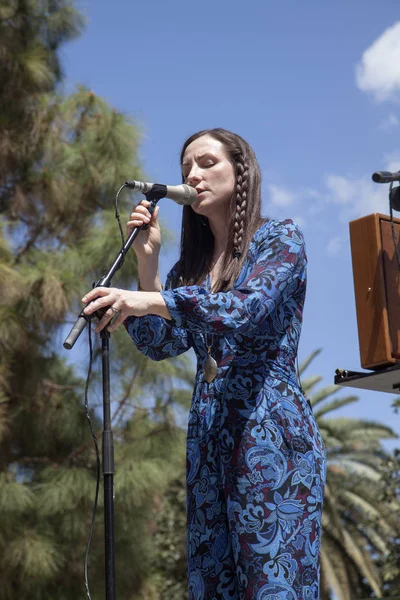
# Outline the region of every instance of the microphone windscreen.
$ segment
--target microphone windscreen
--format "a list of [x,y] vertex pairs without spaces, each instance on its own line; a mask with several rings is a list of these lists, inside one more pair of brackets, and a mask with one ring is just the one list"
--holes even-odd
[[373,173],[372,178],[372,180],[376,183],[387,183],[391,181],[392,179],[392,172],[382,171],[381,172],[377,172]]

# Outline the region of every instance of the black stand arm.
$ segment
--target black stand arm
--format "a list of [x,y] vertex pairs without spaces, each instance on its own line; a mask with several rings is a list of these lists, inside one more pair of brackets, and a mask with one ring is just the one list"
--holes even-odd
[[[148,229],[148,224],[134,228],[127,239],[123,247],[118,254],[107,274],[93,284],[93,288],[102,286],[105,287],[110,287],[112,278],[116,271],[120,269],[124,261],[125,257],[133,242],[141,230]],[[86,326],[88,321],[95,316],[100,320],[102,316],[107,308],[102,311],[96,311],[93,315],[87,316],[82,311],[79,315],[78,318],[64,342],[63,347],[69,350],[72,349],[75,343]],[[148,211],[152,214],[159,200],[165,196],[167,192],[167,187],[160,184],[154,184],[150,193],[145,195],[147,200],[151,202]]]

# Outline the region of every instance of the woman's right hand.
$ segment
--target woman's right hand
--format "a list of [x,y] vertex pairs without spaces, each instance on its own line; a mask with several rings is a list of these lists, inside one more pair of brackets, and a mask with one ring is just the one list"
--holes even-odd
[[138,258],[152,257],[157,258],[161,247],[161,233],[158,218],[159,208],[157,205],[152,215],[148,210],[151,202],[143,200],[134,207],[127,225],[127,235],[129,236],[131,232],[135,227],[139,227],[145,224],[150,226],[147,229],[140,231],[133,243],[132,246]]

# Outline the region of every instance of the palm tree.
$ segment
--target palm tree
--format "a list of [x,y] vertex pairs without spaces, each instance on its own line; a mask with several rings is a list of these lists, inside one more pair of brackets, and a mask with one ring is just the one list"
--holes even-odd
[[[323,516],[323,531],[321,553],[321,600],[329,600],[333,594],[340,600],[349,600],[368,596],[372,591],[377,598],[385,596],[385,580],[390,574],[383,575],[382,563],[388,558],[391,541],[400,534],[399,514],[400,504],[398,495],[386,495],[383,477],[386,466],[391,457],[382,447],[381,440],[398,437],[393,429],[381,423],[364,419],[326,416],[334,411],[358,400],[357,396],[351,395],[338,398],[339,386],[329,385],[314,391],[322,377],[314,376],[302,380],[302,386],[310,400],[327,449],[327,480]],[[320,350],[316,350],[300,367],[301,375]]]

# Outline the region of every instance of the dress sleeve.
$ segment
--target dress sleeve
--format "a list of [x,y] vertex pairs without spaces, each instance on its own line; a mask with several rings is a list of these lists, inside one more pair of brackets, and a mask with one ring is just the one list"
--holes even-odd
[[189,286],[163,291],[162,295],[172,318],[177,327],[193,332],[213,333],[222,335],[242,331],[251,326],[255,326],[270,315],[280,303],[285,303],[296,291],[298,287],[305,284],[306,258],[304,239],[301,229],[290,219],[283,221],[269,221],[258,230],[254,239],[256,245],[253,265],[243,281],[230,291],[225,292],[211,293],[201,286]]
[[[148,315],[141,317],[130,316],[125,320],[124,324],[128,332],[138,349],[145,355],[154,360],[158,361],[163,359],[177,356],[189,350],[192,346],[192,340],[190,332],[179,326],[175,322],[156,315]],[[166,290],[171,289],[171,282],[174,271],[174,267],[167,276],[166,285]]]

